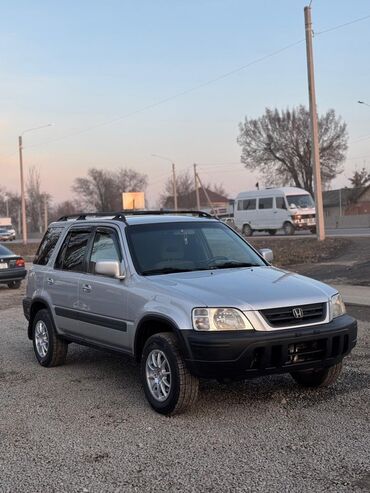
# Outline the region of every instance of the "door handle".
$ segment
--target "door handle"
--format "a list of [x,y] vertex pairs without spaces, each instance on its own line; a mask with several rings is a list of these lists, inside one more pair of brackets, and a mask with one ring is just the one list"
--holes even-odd
[[91,285],[87,284],[83,284],[82,289],[83,291],[87,293],[91,292],[92,288]]
[[47,282],[49,286],[50,284],[50,286],[54,284],[54,279],[52,278],[47,278]]

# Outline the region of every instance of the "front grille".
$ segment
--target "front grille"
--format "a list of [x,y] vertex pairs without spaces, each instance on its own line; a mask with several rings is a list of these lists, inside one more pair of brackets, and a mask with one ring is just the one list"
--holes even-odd
[[[314,303],[316,304],[300,305],[271,309],[261,310],[260,312],[269,324],[270,326],[278,328],[282,327],[298,325],[306,325],[312,323],[316,323],[324,320],[326,316],[326,303]],[[297,318],[294,314],[294,312],[297,308],[301,316]]]

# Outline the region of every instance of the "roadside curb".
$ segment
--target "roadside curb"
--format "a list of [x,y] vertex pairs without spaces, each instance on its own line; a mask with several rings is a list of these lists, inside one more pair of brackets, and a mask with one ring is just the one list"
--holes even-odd
[[370,307],[370,287],[365,286],[361,286],[342,284],[343,285],[337,284],[339,285],[331,285],[340,292],[342,296],[345,303],[346,304],[354,306],[359,306],[363,307],[365,306]]

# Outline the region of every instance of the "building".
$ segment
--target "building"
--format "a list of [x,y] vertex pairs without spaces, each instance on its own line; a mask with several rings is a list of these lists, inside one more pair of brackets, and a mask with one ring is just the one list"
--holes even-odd
[[369,186],[357,188],[346,188],[334,190],[323,191],[323,201],[325,217],[330,218],[352,215],[370,214],[370,184]]
[[[215,213],[219,215],[225,215],[229,213],[229,208],[230,200],[226,197],[207,188],[206,189],[206,194],[203,189],[199,188],[199,192],[200,208],[202,211]],[[177,199],[178,205],[178,209],[197,209],[197,199],[195,190],[183,195],[178,195]],[[169,209],[174,209],[174,200],[173,196],[169,196],[164,204],[164,208]]]

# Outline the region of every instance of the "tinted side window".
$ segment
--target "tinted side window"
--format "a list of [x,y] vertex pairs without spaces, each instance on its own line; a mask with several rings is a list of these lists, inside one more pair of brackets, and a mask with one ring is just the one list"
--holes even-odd
[[104,231],[97,231],[94,240],[91,253],[90,262],[90,272],[94,272],[94,267],[96,262],[100,260],[110,260],[121,261],[121,256],[117,238],[114,232]]
[[256,208],[256,199],[244,199],[246,200],[242,200],[238,201],[238,210],[255,210]]
[[90,231],[72,231],[67,237],[59,253],[56,261],[55,268],[69,271],[82,272],[84,271],[84,259],[90,234]]
[[53,227],[48,229],[43,238],[40,244],[36,254],[34,258],[33,263],[39,265],[46,265],[48,262],[55,248],[57,242],[64,228]]
[[286,205],[284,197],[276,197],[276,208],[281,209],[286,209]]
[[272,197],[270,198],[260,198],[259,201],[259,209],[272,209],[272,205],[273,201]]

